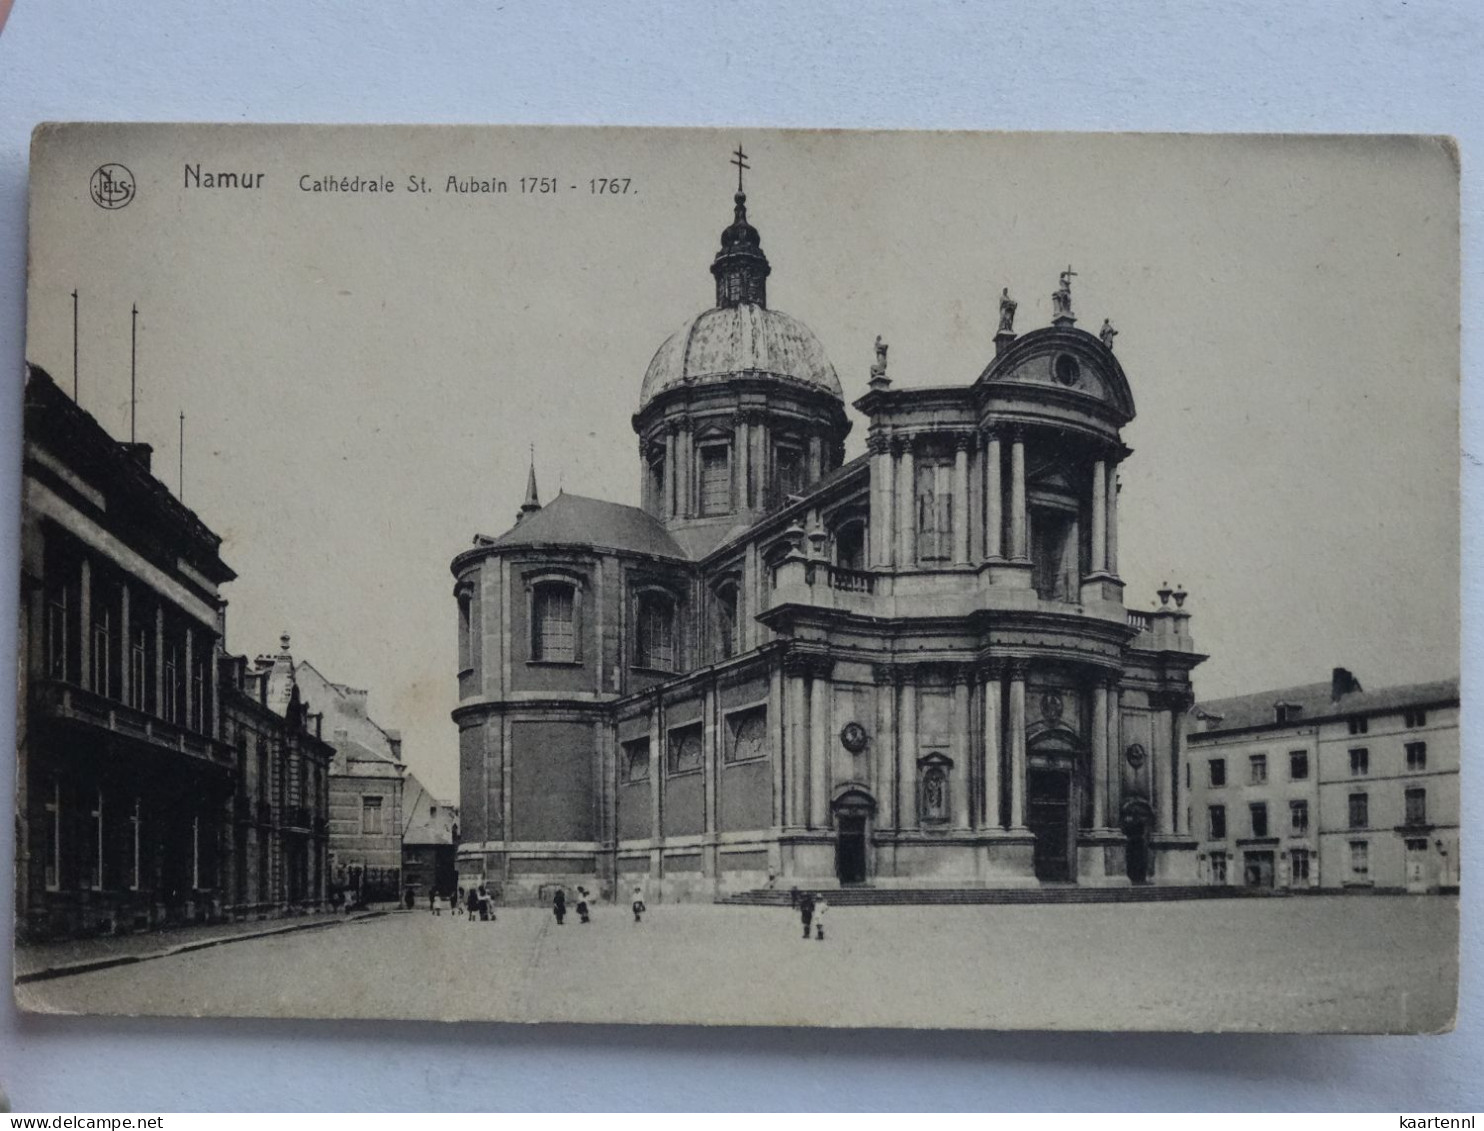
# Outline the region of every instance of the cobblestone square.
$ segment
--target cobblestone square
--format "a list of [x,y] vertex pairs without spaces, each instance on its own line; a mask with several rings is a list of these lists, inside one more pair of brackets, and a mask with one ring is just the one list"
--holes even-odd
[[501,909],[492,924],[417,911],[256,939],[16,987],[21,1005],[33,1010],[180,1015],[288,1016],[467,1020],[1164,1030],[1416,1032],[1449,1027],[1457,994],[1458,900],[1434,896],[1318,896],[1151,904],[836,908],[829,911],[826,940],[803,940],[797,917],[782,909],[702,905],[655,906],[638,925],[623,908],[600,904],[587,926],[570,916],[562,927],[540,908]]

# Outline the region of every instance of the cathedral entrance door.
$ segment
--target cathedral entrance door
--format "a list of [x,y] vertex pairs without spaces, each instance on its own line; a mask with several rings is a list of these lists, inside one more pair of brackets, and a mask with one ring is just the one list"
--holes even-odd
[[1028,773],[1028,824],[1035,838],[1033,859],[1036,877],[1043,881],[1066,881],[1071,879],[1069,846],[1070,798],[1070,775],[1066,770],[1032,769]]
[[840,814],[837,818],[836,864],[838,881],[842,884],[860,884],[866,881],[866,844],[865,817],[861,815]]
[[1124,830],[1127,838],[1125,851],[1127,875],[1131,883],[1138,884],[1148,883],[1149,874],[1149,860],[1147,838],[1147,825],[1142,822],[1126,825]]

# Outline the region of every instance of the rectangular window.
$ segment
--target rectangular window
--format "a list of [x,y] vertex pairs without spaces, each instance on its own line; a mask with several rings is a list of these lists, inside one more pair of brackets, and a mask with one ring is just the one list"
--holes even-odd
[[1209,761],[1209,785],[1213,788],[1225,787],[1226,782],[1226,766],[1224,758],[1216,758]]
[[362,834],[367,835],[383,835],[385,830],[383,815],[382,797],[362,796]]
[[1275,721],[1280,724],[1292,723],[1298,720],[1302,712],[1301,705],[1289,703],[1279,703],[1274,706],[1275,714]]
[[1291,884],[1307,884],[1310,880],[1310,852],[1305,849],[1293,849],[1290,854],[1290,862]]
[[44,633],[45,669],[49,678],[66,680],[67,668],[67,591],[65,585],[49,585],[45,613]]
[[1367,748],[1353,748],[1349,750],[1350,768],[1350,776],[1366,776],[1369,771],[1369,757]]
[[1420,728],[1426,726],[1426,711],[1418,709],[1411,709],[1404,712],[1404,725],[1409,728]]
[[191,683],[191,705],[189,726],[199,733],[204,733],[207,728],[208,706],[206,702],[207,687],[206,672],[206,661],[202,659],[194,659],[192,664]]
[[1368,827],[1368,793],[1351,793],[1348,799],[1348,826],[1353,829]]
[[99,586],[95,596],[91,634],[89,686],[97,694],[107,696],[112,693],[112,655],[113,651],[112,622],[109,609],[101,603],[106,591]]
[[1266,754],[1256,754],[1249,757],[1250,772],[1249,779],[1249,784],[1265,784],[1268,779]]
[[142,802],[140,798],[135,798],[130,819],[131,843],[131,858],[129,888],[137,892],[141,886],[141,842],[142,820]]
[[160,715],[164,720],[174,723],[179,722],[180,693],[179,648],[173,643],[168,643],[165,648],[162,667],[161,708]]
[[1255,838],[1264,838],[1269,837],[1268,811],[1266,802],[1256,802],[1249,805],[1251,825],[1251,835]]
[[701,771],[703,767],[703,740],[702,725],[696,724],[671,731],[669,735],[668,763],[667,768],[669,774],[674,775]]
[[1350,868],[1352,877],[1362,879],[1368,877],[1369,864],[1368,841],[1350,841],[1349,845],[1350,853]]
[[1427,823],[1426,808],[1426,790],[1422,788],[1410,788],[1405,791],[1405,824],[1410,825],[1423,825]]
[[676,658],[673,605],[669,599],[657,594],[647,594],[639,601],[636,665],[641,668],[665,671],[675,671]]
[[1408,770],[1417,771],[1425,770],[1427,763],[1426,742],[1412,742],[1405,745],[1406,765]]
[[1296,781],[1308,779],[1309,774],[1308,752],[1304,750],[1290,751],[1290,780]]
[[1292,835],[1301,835],[1306,834],[1309,828],[1309,811],[1307,799],[1290,800],[1290,827]]
[[728,447],[714,444],[702,447],[700,452],[701,492],[701,507],[703,515],[719,515],[731,512],[731,475]]
[[650,743],[648,737],[623,744],[624,763],[623,761],[624,780],[631,783],[647,781],[650,776]]
[[776,505],[784,505],[789,495],[799,494],[804,488],[804,459],[802,449],[791,445],[779,444],[774,450]]
[[130,677],[129,692],[129,706],[136,710],[142,711],[146,709],[148,683],[148,642],[147,631],[142,625],[131,630],[129,666]]
[[1208,808],[1208,839],[1215,840],[1223,840],[1227,836],[1225,807],[1221,805],[1215,805]]
[[1347,720],[1348,729],[1349,735],[1360,735],[1368,733],[1368,718],[1357,716]]
[[47,822],[44,869],[44,883],[47,890],[56,892],[60,887],[61,877],[62,805],[61,800],[60,779],[54,776],[51,779],[51,790],[44,807]]
[[1211,875],[1211,883],[1219,885],[1223,885],[1228,882],[1227,855],[1223,852],[1215,852],[1210,855]]
[[575,593],[571,586],[559,584],[540,585],[535,592],[534,610],[536,619],[534,659],[552,662],[571,662],[575,660]]
[[95,804],[91,811],[91,834],[92,840],[90,856],[90,871],[89,886],[95,890],[104,889],[105,867],[104,854],[106,841],[104,819],[104,800],[102,790],[98,789],[95,795]]
[[725,738],[724,759],[728,764],[749,761],[766,757],[768,752],[766,707],[759,707],[727,716]]

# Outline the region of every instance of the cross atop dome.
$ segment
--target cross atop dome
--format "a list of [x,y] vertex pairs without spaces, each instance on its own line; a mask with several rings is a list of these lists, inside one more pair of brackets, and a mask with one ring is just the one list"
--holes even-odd
[[766,281],[771,269],[760,245],[760,235],[747,219],[743,172],[751,168],[740,144],[732,155],[730,163],[737,167],[737,191],[734,197],[734,222],[722,232],[719,250],[710,269],[716,281],[716,306],[722,308],[750,304],[766,308]]

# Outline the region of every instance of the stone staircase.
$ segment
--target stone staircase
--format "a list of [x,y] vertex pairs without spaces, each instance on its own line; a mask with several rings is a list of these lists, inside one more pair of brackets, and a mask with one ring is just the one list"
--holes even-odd
[[[1242,898],[1267,898],[1290,895],[1288,891],[1280,889],[1198,886],[1166,886],[1146,885],[1106,888],[1059,884],[1045,884],[1038,887],[1007,889],[926,888],[912,889],[859,886],[809,889],[824,894],[831,907],[947,905],[1133,903]],[[791,898],[788,889],[755,889],[719,898],[716,902],[724,905],[790,907]]]

